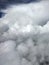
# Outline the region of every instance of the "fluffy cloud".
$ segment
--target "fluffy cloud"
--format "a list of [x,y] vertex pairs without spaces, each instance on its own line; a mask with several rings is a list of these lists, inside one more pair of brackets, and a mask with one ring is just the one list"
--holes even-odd
[[[7,11],[9,13],[3,18],[7,20],[5,21],[9,21],[12,22],[13,25],[15,22],[20,24],[21,25],[26,25],[27,23],[32,24],[38,24],[42,25],[46,23],[47,20],[48,22],[49,18],[49,2],[45,1],[47,2],[43,1],[45,2],[36,3],[26,4],[27,5],[23,4],[25,5],[16,6],[16,5],[12,7],[11,5],[10,9],[9,7]],[[12,9],[12,13],[11,11]],[[12,21],[11,19],[12,17]],[[23,22],[22,23],[22,21],[23,21]],[[26,21],[27,21],[27,22],[26,23]]]
[[41,1],[41,2],[26,4],[16,6],[16,5],[11,6],[5,10],[3,11],[7,13],[4,17],[0,19],[0,65],[31,65],[35,64],[33,65],[39,65],[37,64],[42,65],[49,64],[49,1]]

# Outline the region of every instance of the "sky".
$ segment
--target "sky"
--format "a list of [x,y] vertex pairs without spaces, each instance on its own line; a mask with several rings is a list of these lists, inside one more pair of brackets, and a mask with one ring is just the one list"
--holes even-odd
[[[5,9],[1,9],[2,18],[0,18],[0,65],[49,65],[49,0],[38,0],[38,2],[33,2],[26,4],[20,4],[18,5],[14,4],[10,5]],[[6,14],[2,14],[2,12],[4,13]]]
[[0,0],[0,8],[4,8],[9,4],[15,4],[13,3],[17,4],[28,3],[32,2],[36,2],[38,0]]

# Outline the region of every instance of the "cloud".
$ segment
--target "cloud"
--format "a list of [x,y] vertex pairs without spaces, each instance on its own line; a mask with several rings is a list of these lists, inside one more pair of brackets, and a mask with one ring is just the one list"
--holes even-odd
[[46,64],[48,63],[49,65],[49,28],[48,30],[49,26],[49,8],[48,4],[49,6],[49,1],[42,1],[40,2],[27,4],[19,5],[15,6],[17,5],[13,5],[9,7],[5,10],[2,10],[7,13],[4,17],[0,19],[0,65],[17,65],[15,64],[20,65],[20,64],[22,65],[26,65],[24,64],[29,65],[34,65],[32,64],[36,65],[40,64],[38,65]]
[[[49,2],[44,2],[46,1],[38,3],[25,4],[27,5],[23,4],[25,5],[22,5],[18,6],[20,5],[16,6],[17,5],[11,6],[11,7],[7,9],[8,14],[6,15],[5,16],[3,20],[5,19],[10,22],[12,22],[13,25],[15,22],[20,24],[21,25],[26,25],[27,23],[32,24],[37,24],[44,25],[46,22],[47,21],[49,20]],[[12,16],[12,21],[11,19]],[[11,11],[12,9],[12,13]],[[20,22],[19,23],[19,21],[20,21]],[[22,23],[22,21],[23,21],[23,22]],[[26,23],[26,21],[27,21],[27,22]]]
[[6,8],[9,4],[24,4],[25,3],[26,4],[32,2],[37,2],[37,0],[0,0],[0,8],[2,9]]

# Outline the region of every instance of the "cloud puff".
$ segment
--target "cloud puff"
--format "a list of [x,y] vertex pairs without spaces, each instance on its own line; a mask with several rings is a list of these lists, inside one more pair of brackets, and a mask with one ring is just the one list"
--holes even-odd
[[[5,19],[8,23],[8,20],[11,24],[11,21],[13,25],[15,22],[20,24],[21,25],[26,25],[27,23],[31,24],[29,23],[34,24],[38,24],[42,25],[46,23],[47,20],[48,22],[49,18],[49,2],[45,1],[47,2],[43,1],[45,2],[36,3],[26,4],[27,5],[23,4],[25,5],[19,5],[21,6],[17,5],[19,6],[14,5],[16,6],[11,6],[11,7],[7,9],[8,14],[6,15],[5,16],[3,20]],[[12,13],[11,11],[12,9]],[[12,17],[12,21],[11,19]],[[20,22],[19,23],[19,21],[20,21]],[[22,23],[22,21],[23,21],[23,22]],[[27,22],[26,23],[26,21],[27,21]]]
[[11,6],[5,10],[3,11],[7,13],[4,17],[0,19],[0,65],[17,65],[15,64],[20,65],[26,65],[24,64],[29,65],[34,65],[32,64],[36,65],[40,64],[39,65],[45,64],[43,65],[48,64],[49,64],[49,28],[48,30],[49,26],[49,8],[48,4],[49,6],[49,1],[41,1],[41,2],[26,4],[16,6],[16,5]]

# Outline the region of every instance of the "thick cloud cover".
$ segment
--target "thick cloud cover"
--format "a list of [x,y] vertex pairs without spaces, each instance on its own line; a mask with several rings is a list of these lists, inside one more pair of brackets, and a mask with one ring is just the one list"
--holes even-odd
[[17,5],[13,5],[9,7],[5,10],[1,10],[5,12],[3,13],[7,13],[6,14],[3,18],[0,18],[0,65],[48,65],[49,63],[49,1],[41,1],[41,2],[26,4],[15,6]]

